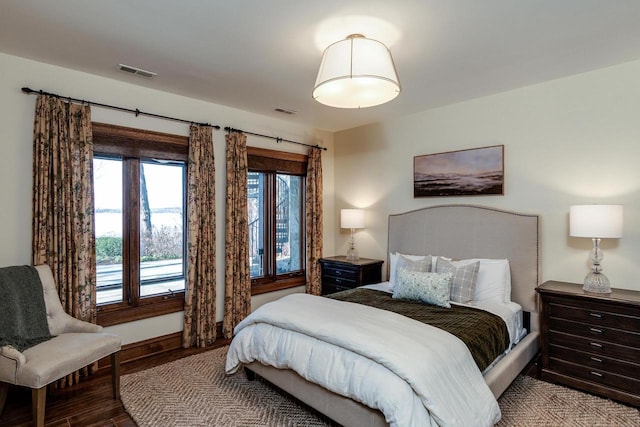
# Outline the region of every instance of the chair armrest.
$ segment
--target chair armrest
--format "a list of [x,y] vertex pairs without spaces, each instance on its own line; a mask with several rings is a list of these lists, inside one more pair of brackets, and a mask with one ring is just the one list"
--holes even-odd
[[0,380],[10,383],[16,384],[17,378],[16,379],[17,373],[22,366],[26,363],[26,359],[24,355],[12,346],[7,345],[0,347]]

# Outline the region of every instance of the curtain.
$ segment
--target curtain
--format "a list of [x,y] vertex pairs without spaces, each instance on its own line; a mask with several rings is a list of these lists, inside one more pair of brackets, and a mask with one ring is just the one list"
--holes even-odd
[[[33,148],[33,192],[32,261],[34,265],[47,264],[51,267],[62,305],[67,313],[84,321],[96,323],[96,276],[93,197],[93,146],[90,107],[65,102],[56,97],[40,95],[36,101]],[[80,377],[94,371],[98,365],[94,364],[90,369],[84,369],[58,381],[58,386],[63,387],[79,382]]]
[[226,184],[227,188],[226,199],[226,223],[225,246],[226,250],[225,269],[225,291],[223,332],[225,338],[232,338],[234,327],[251,312],[251,284],[249,266],[248,218],[247,197],[247,181],[248,167],[247,158],[246,135],[240,132],[230,132],[226,137]]
[[323,203],[322,205],[323,191],[321,150],[317,148],[311,148],[308,159],[306,182],[305,211],[306,213],[306,239],[307,269],[306,292],[315,295],[321,295],[321,268],[319,260],[322,256],[323,248]]
[[216,258],[215,183],[214,151],[211,126],[191,125],[189,141],[187,206],[188,216],[188,254],[187,277],[185,296],[183,340],[183,347],[204,347],[212,345],[216,337]]

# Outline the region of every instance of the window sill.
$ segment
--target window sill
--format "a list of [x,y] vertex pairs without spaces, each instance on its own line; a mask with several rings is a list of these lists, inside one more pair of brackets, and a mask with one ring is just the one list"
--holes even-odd
[[306,285],[306,280],[303,275],[289,278],[281,279],[273,282],[252,284],[251,291],[251,295],[258,295],[271,292],[302,286]]
[[179,293],[172,297],[165,298],[163,297],[155,297],[152,299],[145,299],[139,306],[107,305],[98,307],[97,323],[102,326],[110,326],[144,319],[177,312],[184,310],[184,293]]

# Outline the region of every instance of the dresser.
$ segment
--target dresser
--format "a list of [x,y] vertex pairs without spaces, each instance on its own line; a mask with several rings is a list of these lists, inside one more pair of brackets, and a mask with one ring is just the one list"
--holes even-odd
[[345,256],[335,256],[320,259],[322,275],[322,294],[324,295],[354,288],[359,286],[381,282],[381,267],[384,261],[373,259],[361,258],[357,261],[347,261]]
[[636,406],[640,406],[640,291],[614,289],[611,294],[592,294],[584,292],[581,285],[562,282],[548,281],[537,288],[541,301],[542,379],[561,384]]

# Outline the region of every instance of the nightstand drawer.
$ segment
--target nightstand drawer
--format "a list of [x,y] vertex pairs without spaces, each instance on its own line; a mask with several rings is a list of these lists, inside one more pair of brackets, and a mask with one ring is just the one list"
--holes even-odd
[[352,287],[347,287],[339,285],[327,283],[325,283],[327,282],[323,283],[323,294],[330,294],[334,293],[349,290],[354,288]]
[[357,280],[353,280],[340,277],[330,276],[323,276],[323,283],[331,284],[341,286],[346,288],[350,288],[357,287]]
[[637,309],[635,315],[631,310],[627,310],[623,307],[616,307],[614,312],[611,306],[592,302],[585,306],[581,307],[577,307],[570,304],[566,304],[562,299],[556,298],[549,305],[549,315],[553,318],[559,318],[583,322],[601,326],[607,326],[634,332],[640,333],[640,317],[637,316]]
[[382,260],[378,260],[361,258],[356,261],[349,261],[343,256],[321,258],[319,261],[321,266],[322,280],[322,294],[325,295],[373,283],[379,283],[381,280],[381,270]]
[[619,329],[562,319],[560,318],[550,317],[549,322],[549,329],[552,331],[558,331],[583,337],[589,339],[593,339],[616,343],[621,343],[627,346],[640,347],[640,334]]
[[551,358],[549,368],[558,373],[592,382],[598,384],[616,388],[616,389],[631,393],[637,393],[640,388],[640,381],[627,377],[615,374],[602,370],[592,368]]
[[351,269],[335,266],[325,265],[322,269],[323,276],[328,277],[337,278],[351,281],[356,282],[358,277],[358,269]]
[[640,381],[640,365],[602,355],[585,352],[562,346],[549,345],[549,354],[551,358],[558,359],[598,370],[602,370],[616,373],[620,375],[631,377]]
[[548,335],[550,344],[568,347],[596,354],[629,361],[636,361],[640,360],[640,348],[629,347],[625,345],[615,344],[595,339],[591,339],[557,331],[551,330]]

